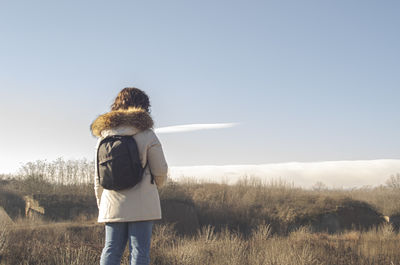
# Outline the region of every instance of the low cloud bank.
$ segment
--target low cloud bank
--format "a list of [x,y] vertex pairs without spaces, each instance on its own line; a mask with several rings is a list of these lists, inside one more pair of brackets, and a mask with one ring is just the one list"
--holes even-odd
[[382,159],[378,160],[341,161],[309,162],[303,163],[299,162],[253,165],[237,165],[215,166],[196,166],[174,167],[170,167],[170,177],[174,180],[192,179],[212,182],[233,184],[245,176],[258,178],[266,181],[273,180],[280,180],[293,182],[295,186],[299,186],[307,188],[311,187],[317,182],[321,182],[332,188],[349,188],[367,186],[377,186],[383,184],[392,175],[400,173],[400,160],[396,159]]
[[238,125],[238,123],[214,123],[212,124],[194,124],[180,125],[172,126],[157,128],[156,127],[155,132],[159,134],[168,133],[175,133],[186,132],[202,130],[217,129],[219,129],[230,128]]

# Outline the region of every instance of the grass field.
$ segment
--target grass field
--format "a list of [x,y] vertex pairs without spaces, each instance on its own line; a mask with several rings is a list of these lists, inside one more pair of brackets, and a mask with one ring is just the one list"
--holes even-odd
[[[373,230],[366,232],[350,231],[339,234],[330,235],[322,233],[312,233],[305,227],[292,232],[288,236],[272,235],[269,225],[261,225],[254,229],[251,234],[245,237],[238,233],[227,229],[215,232],[212,226],[203,227],[196,235],[189,237],[177,236],[172,226],[159,224],[154,227],[151,251],[152,264],[280,264],[329,264],[333,265],[342,264],[400,264],[400,254],[398,250],[400,238],[388,225],[381,226],[377,231]],[[66,265],[75,264],[98,264],[103,242],[104,231],[101,225],[94,224],[60,223],[62,224],[30,225],[23,227],[17,227],[8,231],[8,239],[7,246],[3,253],[3,264],[13,265],[20,264]],[[128,264],[127,250],[124,255],[122,264]]]
[[[163,206],[174,203],[176,207],[173,217],[167,210],[163,213],[165,221],[155,224],[151,249],[151,264],[301,264],[400,264],[400,236],[393,225],[382,221],[382,215],[397,216],[400,211],[400,193],[398,188],[394,187],[363,188],[351,190],[331,190],[323,187],[313,190],[300,189],[286,183],[276,182],[263,183],[257,180],[245,178],[242,182],[232,186],[219,184],[199,183],[169,183],[159,191]],[[78,218],[56,222],[50,218],[41,218],[34,220],[13,216],[15,224],[11,226],[0,226],[0,246],[1,264],[50,264],[98,264],[104,240],[104,226],[95,222],[94,216],[82,216]],[[6,209],[8,203],[17,208],[21,196],[34,193],[48,195],[54,200],[73,197],[79,201],[79,197],[93,195],[92,185],[60,185],[33,178],[20,180],[2,180],[0,191],[0,203]],[[182,205],[193,210],[197,226],[186,230],[179,229],[180,225],[185,225],[185,211],[179,213]],[[335,231],[325,231],[321,224],[326,216],[334,216],[338,223]],[[121,264],[128,264],[127,251]]]

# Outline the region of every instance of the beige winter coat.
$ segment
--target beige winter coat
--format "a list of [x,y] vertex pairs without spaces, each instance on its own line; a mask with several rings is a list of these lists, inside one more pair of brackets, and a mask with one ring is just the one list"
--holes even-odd
[[[95,172],[94,183],[95,193],[99,210],[98,222],[123,222],[153,220],[161,219],[161,212],[160,201],[157,186],[160,187],[166,182],[168,168],[160,142],[152,129],[153,121],[148,113],[141,109],[132,108],[128,110],[111,111],[98,117],[91,125],[92,134],[99,137],[96,147],[96,152],[95,159],[97,159],[97,149],[100,142],[103,138],[112,135],[132,135],[137,143],[143,168],[148,160],[148,166],[145,171],[142,181],[130,189],[119,191],[115,191],[104,189],[99,185],[97,175],[97,166]],[[151,177],[149,167],[155,179],[155,184],[151,184]]]

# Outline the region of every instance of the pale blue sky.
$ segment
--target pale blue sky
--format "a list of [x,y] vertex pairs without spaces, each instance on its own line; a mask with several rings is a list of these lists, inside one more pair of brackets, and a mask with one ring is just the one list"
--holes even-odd
[[400,93],[400,15],[400,1],[343,0],[327,1],[231,1],[150,1],[13,1],[0,1],[0,95],[1,127],[0,172],[8,172],[16,169],[21,162],[43,159],[93,157],[95,139],[90,135],[89,125],[96,116],[106,111],[119,90],[126,86],[136,86],[148,92],[153,105],[152,112],[157,127],[198,123],[237,122],[238,126],[224,129],[160,135],[170,165],[241,164],[255,164],[276,162],[400,158],[400,119],[398,114]]

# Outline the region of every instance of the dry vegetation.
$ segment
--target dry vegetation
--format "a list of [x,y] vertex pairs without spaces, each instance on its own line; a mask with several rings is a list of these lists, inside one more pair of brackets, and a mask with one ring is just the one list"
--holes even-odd
[[[169,225],[155,225],[151,249],[152,264],[189,264],[193,265],[214,264],[225,264],[229,265],[244,264],[274,264],[278,265],[291,264],[323,264],[330,265],[347,264],[400,264],[400,255],[398,248],[400,237],[387,225],[383,225],[377,230],[372,230],[368,232],[350,231],[339,235],[317,234],[312,233],[305,227],[292,232],[287,236],[272,235],[268,225],[261,225],[255,228],[248,237],[226,229],[216,232],[211,226],[203,227],[196,236],[188,237],[177,236],[173,228]],[[4,264],[12,265],[21,264],[35,264],[58,265],[83,264],[90,265],[98,263],[103,241],[103,227],[99,225],[86,226],[75,224],[61,224],[22,228],[15,228],[10,231],[10,241],[6,250]],[[121,264],[129,264],[126,251]]]
[[[185,214],[177,217],[178,222],[172,223],[167,221],[155,224],[151,249],[152,264],[188,264],[193,265],[202,264],[319,264],[329,265],[346,264],[400,264],[400,237],[396,229],[390,224],[365,221],[373,214],[372,220],[380,220],[382,215],[397,216],[400,212],[400,177],[394,176],[388,180],[388,185],[376,188],[367,187],[351,190],[331,190],[320,184],[316,185],[314,190],[305,190],[286,183],[276,182],[265,183],[247,178],[233,186],[205,183],[170,183],[160,190],[160,196],[163,204],[178,202],[192,208],[197,219],[198,227],[190,233],[179,232],[179,218],[185,219]],[[18,217],[17,211],[12,216],[16,223],[12,226],[0,225],[0,264],[44,264],[48,265],[79,264],[98,264],[99,258],[103,244],[104,231],[102,226],[89,217],[63,222],[52,222],[53,218],[33,221]],[[8,209],[19,207],[21,203],[18,198],[27,194],[37,194],[50,197],[54,201],[73,195],[78,200],[93,195],[92,184],[73,184],[69,180],[65,182],[52,182],[41,175],[31,173],[16,179],[11,176],[4,176],[0,186],[0,205]],[[324,214],[339,216],[338,220],[342,223],[340,229],[334,233],[325,233],[319,225]],[[128,264],[127,251],[121,264]],[[342,210],[350,209],[350,213]]]

